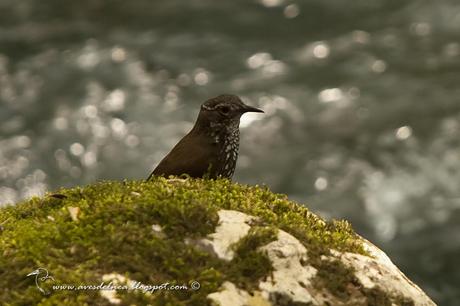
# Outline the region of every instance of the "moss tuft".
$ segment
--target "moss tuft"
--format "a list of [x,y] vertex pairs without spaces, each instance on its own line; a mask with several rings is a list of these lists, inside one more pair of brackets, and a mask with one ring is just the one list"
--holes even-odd
[[277,230],[270,227],[264,227],[256,226],[251,228],[248,234],[236,244],[234,246],[235,252],[235,256],[229,266],[228,275],[230,280],[238,286],[245,289],[250,290],[256,289],[256,285],[258,281],[272,272],[271,262],[267,255],[256,250],[259,248],[277,239]]
[[[46,268],[55,279],[55,284],[100,284],[104,274],[116,273],[145,284],[160,284],[165,283],[190,285],[193,280],[201,284],[200,290],[160,291],[147,295],[139,291],[117,291],[122,304],[181,305],[205,305],[210,302],[205,298],[209,293],[217,291],[224,280],[230,279],[240,286],[250,289],[257,285],[257,281],[270,273],[271,265],[266,255],[253,251],[259,246],[266,244],[274,239],[275,228],[281,228],[299,239],[309,251],[309,256],[316,259],[323,254],[328,254],[330,248],[343,251],[365,254],[361,244],[347,222],[326,222],[309,212],[307,208],[288,200],[286,196],[272,193],[267,188],[234,184],[227,180],[179,179],[155,178],[151,181],[100,182],[89,186],[58,190],[55,194],[29,200],[0,209],[0,224],[3,229],[0,234],[0,299],[4,305],[105,305],[108,301],[95,290],[76,291],[66,290],[54,290],[50,296],[43,296],[34,285],[34,279],[25,276],[38,267]],[[247,237],[235,245],[236,256],[234,261],[229,264],[184,242],[186,238],[196,239],[214,232],[218,219],[218,209],[233,209],[258,217],[262,225],[254,226]],[[153,224],[161,225],[164,235],[159,235],[151,229]],[[74,207],[78,213],[72,217],[69,212],[69,207]]]
[[369,289],[363,289],[361,290],[367,301],[369,305],[382,306],[391,306],[395,305],[400,306],[413,306],[415,305],[413,300],[409,298],[400,295],[396,296],[389,296],[386,292],[376,287]]
[[315,262],[312,264],[318,271],[313,282],[314,286],[320,290],[327,289],[327,291],[347,305],[357,304],[352,301],[364,299],[368,305],[379,306],[390,306],[394,305],[401,306],[414,306],[414,302],[409,298],[402,296],[393,296],[377,287],[371,288],[364,288],[361,283],[355,275],[355,270],[351,267],[347,266],[341,261],[337,259],[325,258],[320,258],[320,260]]
[[353,269],[344,265],[344,263],[336,259],[330,260],[323,259],[313,265],[318,271],[315,277],[315,281],[313,282],[316,288],[320,290],[325,288],[336,297],[343,301],[347,301],[350,297],[350,286],[359,287],[359,282],[356,277]]

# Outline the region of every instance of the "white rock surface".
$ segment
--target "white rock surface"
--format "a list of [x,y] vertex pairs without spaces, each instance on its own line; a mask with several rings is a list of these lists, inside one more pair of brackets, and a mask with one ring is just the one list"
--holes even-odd
[[306,248],[293,236],[279,229],[278,235],[278,239],[261,248],[260,250],[266,252],[272,263],[274,270],[271,276],[268,277],[266,281],[262,281],[259,285],[263,297],[267,299],[282,293],[282,299],[286,299],[294,302],[318,304],[310,292],[314,288],[311,282],[316,273],[316,269],[308,265],[304,266],[300,262],[307,262],[308,258]]
[[223,283],[221,291],[213,293],[208,295],[208,298],[215,302],[217,304],[223,306],[246,306],[250,297],[249,293],[243,290],[239,289],[232,283],[227,281]]
[[213,293],[208,295],[208,298],[218,305],[225,306],[269,306],[274,305],[267,300],[268,299],[263,298],[260,291],[257,291],[250,294],[244,290],[238,288],[232,283],[227,281],[223,283],[221,291]]
[[396,267],[385,253],[367,240],[362,239],[364,247],[372,257],[364,256],[359,254],[345,253],[339,255],[339,259],[349,267],[353,267],[355,271],[355,275],[364,287],[370,289],[377,288],[386,292],[390,295],[395,296],[399,295],[414,301],[415,305],[426,306],[435,305],[423,291],[415,284],[411,281]]
[[219,224],[216,229],[216,232],[201,240],[200,243],[207,248],[211,248],[216,255],[220,258],[229,261],[233,259],[234,253],[230,246],[237,242],[242,238],[247,235],[251,227],[249,223],[256,218],[237,211],[229,210],[221,210],[218,212],[219,218]]
[[[398,301],[403,300],[413,302],[413,306],[434,306],[434,302],[417,286],[410,281],[391,261],[383,252],[365,239],[360,239],[371,256],[342,252],[331,250],[331,256],[324,257],[324,260],[339,260],[345,266],[355,270],[355,276],[360,284],[350,284],[350,289],[349,299],[345,301],[335,296],[323,286],[315,286],[317,270],[309,264],[308,251],[302,243],[291,235],[279,229],[277,239],[258,249],[266,253],[271,261],[274,271],[264,280],[259,283],[259,290],[249,293],[229,282],[224,283],[220,291],[209,294],[208,298],[216,305],[226,306],[253,305],[289,305],[296,304],[344,306],[348,305],[365,306],[373,305],[373,301],[368,300],[365,293],[367,289],[376,290],[392,301],[392,306],[402,305]],[[237,242],[250,231],[250,222],[254,217],[236,211],[222,210],[219,213],[220,222],[215,232],[203,240],[215,253],[220,259],[231,260],[235,255],[231,249],[231,245]]]

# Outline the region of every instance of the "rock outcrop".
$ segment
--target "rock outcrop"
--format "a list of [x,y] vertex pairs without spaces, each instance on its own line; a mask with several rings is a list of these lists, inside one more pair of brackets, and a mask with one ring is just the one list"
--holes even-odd
[[[277,239],[257,249],[261,252],[267,254],[273,267],[271,275],[260,281],[256,290],[250,293],[237,287],[233,283],[226,281],[221,287],[220,291],[209,294],[208,297],[218,305],[227,306],[262,305],[413,305],[428,306],[435,305],[425,293],[402,273],[381,250],[363,238],[358,238],[369,253],[365,255],[331,250],[330,256],[322,256],[321,260],[326,264],[341,266],[350,275],[337,274],[327,276],[331,281],[344,282],[341,286],[333,287],[344,292],[331,292],[318,278],[318,269],[309,263],[308,251],[299,240],[282,230],[278,230]],[[243,214],[237,211],[219,210],[220,223],[217,234],[211,234],[206,240],[213,248],[218,257],[225,260],[229,260],[227,255],[231,250],[232,243],[228,243],[230,237],[235,237],[235,229],[240,229],[238,237],[243,238],[245,233],[249,232],[248,219],[253,221],[254,217]]]
[[346,221],[326,221],[312,213],[304,206],[288,200],[286,196],[272,193],[266,188],[234,184],[225,180],[176,179],[157,178],[150,182],[132,181],[98,183],[81,188],[63,189],[42,198],[36,198],[0,209],[0,301],[6,305],[218,305],[226,306],[251,305],[355,305],[384,306],[435,305],[424,292],[404,276],[383,252],[355,233]]

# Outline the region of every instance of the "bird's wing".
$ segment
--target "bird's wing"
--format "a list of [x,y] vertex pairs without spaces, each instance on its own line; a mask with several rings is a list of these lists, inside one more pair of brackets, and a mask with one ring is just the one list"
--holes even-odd
[[193,139],[188,134],[183,138],[159,164],[151,174],[148,179],[148,180],[153,176],[165,176],[187,174],[193,177],[202,177],[210,170],[210,164],[212,164],[216,161],[213,155],[214,150],[211,148],[212,144],[204,138],[194,136]]

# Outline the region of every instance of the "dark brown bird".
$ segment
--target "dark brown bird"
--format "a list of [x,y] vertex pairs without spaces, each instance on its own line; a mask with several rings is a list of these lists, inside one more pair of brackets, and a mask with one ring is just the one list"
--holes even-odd
[[247,112],[263,112],[262,110],[246,105],[236,95],[221,95],[208,100],[202,104],[198,117],[194,126],[190,132],[180,140],[167,156],[163,159],[150,175],[147,180],[151,179],[154,176],[164,176],[188,174],[191,177],[203,177],[216,178],[221,177],[231,179],[234,173],[238,155],[239,143],[239,125],[241,116]]

